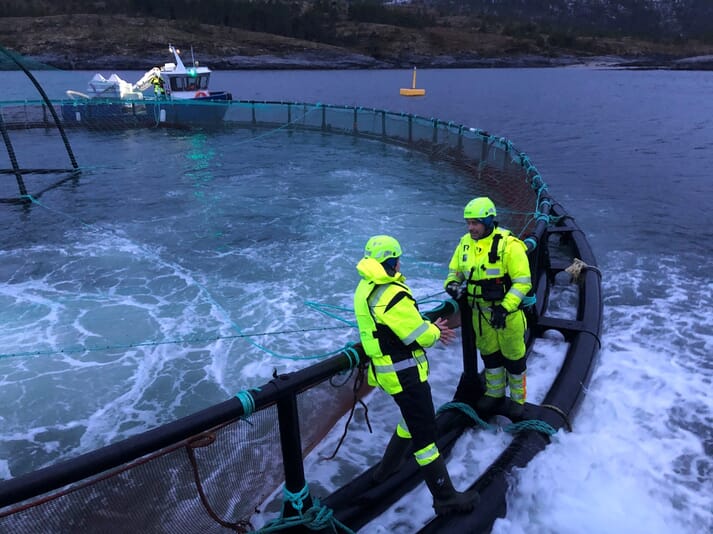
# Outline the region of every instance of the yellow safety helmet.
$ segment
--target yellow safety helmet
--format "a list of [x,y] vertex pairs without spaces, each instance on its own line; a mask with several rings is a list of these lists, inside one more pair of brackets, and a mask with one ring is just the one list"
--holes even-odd
[[[494,217],[497,215],[494,203],[487,197],[479,197],[470,201],[464,208],[464,219],[476,219],[481,220],[490,217]],[[492,221],[492,218],[488,220]]]
[[364,257],[370,257],[381,263],[391,258],[397,258],[401,256],[402,250],[398,241],[393,237],[386,235],[378,235],[370,238],[365,245]]

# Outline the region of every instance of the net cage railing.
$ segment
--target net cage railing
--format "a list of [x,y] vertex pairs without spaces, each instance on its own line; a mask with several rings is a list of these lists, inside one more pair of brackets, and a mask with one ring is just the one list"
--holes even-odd
[[[519,152],[509,140],[489,134],[482,130],[432,118],[368,108],[305,103],[247,101],[215,102],[198,102],[170,101],[159,105],[173,110],[169,114],[183,117],[192,124],[195,116],[203,116],[205,110],[219,109],[221,119],[207,124],[198,124],[203,128],[249,128],[266,132],[277,130],[293,131],[297,130],[356,136],[404,146],[425,153],[435,160],[448,161],[473,181],[479,189],[487,192],[499,209],[499,223],[522,236],[530,232],[540,213],[538,195],[547,189],[537,170],[526,155]],[[75,178],[77,170],[73,155],[61,161],[44,162],[42,168],[33,162],[22,161],[18,148],[12,143],[13,130],[56,128],[47,102],[29,101],[0,103],[0,128],[4,133],[6,147],[15,153],[6,168],[0,167],[0,177],[19,176],[24,183],[23,188],[15,187],[8,179],[0,191],[0,196],[6,201],[20,201],[35,193],[40,194],[54,185],[50,178],[45,178],[41,187],[33,191],[32,182],[38,174],[61,174],[60,182],[68,178],[61,173],[70,173]],[[72,128],[81,127],[99,131],[138,127],[156,127],[162,123],[139,123],[133,120],[127,121],[125,115],[134,116],[136,105],[101,100],[92,103],[92,107],[112,109],[118,105],[122,111],[117,114],[110,111],[96,112],[97,121],[69,122],[64,117],[74,117],[73,113],[57,113],[61,127],[70,133]],[[59,100],[51,103],[54,108],[64,109],[78,106],[74,100]],[[36,150],[27,154],[33,160],[42,159]],[[174,127],[184,127],[185,123],[176,123]]]
[[[305,474],[302,459],[323,437],[325,417],[331,417],[329,429],[365,390],[358,365],[366,359],[358,343],[332,357],[298,371],[278,376],[259,388],[241,392],[225,402],[125,440],[0,483],[0,532],[97,532],[146,530],[169,533],[251,531],[250,516],[281,484],[294,495],[303,489],[310,476]],[[178,106],[223,106],[225,113],[217,128],[237,131],[252,130],[256,136],[275,130],[354,136],[402,146],[428,155],[436,162],[446,162],[477,191],[486,191],[498,207],[500,224],[512,230],[527,242],[537,301],[546,303],[544,274],[547,264],[547,247],[537,245],[546,241],[550,202],[546,186],[534,165],[507,140],[483,131],[450,122],[376,109],[306,103],[233,101],[228,104],[170,104]],[[58,126],[45,101],[0,103],[3,138],[9,151],[15,131],[42,131],[42,136]],[[98,130],[145,126],[106,114],[107,122],[64,124],[71,140],[71,128],[88,127]],[[457,305],[449,300],[425,314],[432,319],[457,313]],[[13,168],[1,169],[5,174],[44,171],[38,167],[21,163],[16,154]],[[316,405],[335,407],[331,415],[311,409]],[[15,195],[20,200],[33,195],[30,181],[26,193]],[[59,163],[43,170],[48,172],[62,169]],[[52,106],[75,105],[58,100]],[[542,313],[541,303],[531,313]]]

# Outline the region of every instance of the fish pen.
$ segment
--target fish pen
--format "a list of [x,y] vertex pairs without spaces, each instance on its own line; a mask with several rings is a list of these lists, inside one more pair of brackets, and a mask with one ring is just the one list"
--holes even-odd
[[[334,491],[318,495],[303,461],[324,437],[324,430],[351,416],[369,390],[364,381],[365,356],[356,337],[323,360],[290,372],[274,372],[271,381],[242,390],[223,402],[105,446],[0,482],[0,530],[8,532],[130,532],[136,530],[167,533],[275,531],[357,531],[422,481],[415,462],[408,462],[397,474],[375,487],[371,482],[369,465]],[[486,193],[500,209],[499,224],[510,229],[527,244],[533,283],[530,306],[526,310],[528,356],[536,340],[556,331],[568,346],[562,364],[541,403],[528,403],[522,421],[512,421],[513,440],[485,472],[470,484],[482,495],[473,513],[432,518],[421,532],[486,532],[497,518],[506,515],[505,496],[509,486],[508,473],[524,465],[546,447],[553,432],[570,429],[595,364],[602,324],[601,280],[594,255],[575,219],[550,195],[546,183],[529,158],[506,139],[461,124],[382,110],[319,104],[236,100],[228,103],[187,104],[176,102],[170,106],[227,106],[221,122],[199,128],[202,136],[234,139],[231,150],[238,153],[244,140],[277,135],[285,145],[306,135],[364,140],[418,154],[465,184],[472,196]],[[461,327],[462,367],[452,400],[438,410],[439,448],[446,457],[463,432],[488,425],[477,414],[475,406],[483,391],[472,334]],[[2,131],[14,148],[4,173],[24,177],[19,157],[43,159],[40,143],[52,127],[45,101],[0,104]],[[70,143],[79,136],[115,135],[116,131],[143,129],[160,132],[162,125],[155,110],[137,116],[136,107],[117,110],[116,103],[106,103],[106,113],[93,111],[92,120],[74,120],[70,102],[58,101]],[[64,177],[35,185],[34,176],[21,187],[5,183],[1,192],[6,201],[40,206],[47,191],[66,186]],[[439,303],[424,314],[429,318],[445,317],[470,326],[469,309],[441,294]],[[258,527],[253,516],[280,487],[282,508],[271,521]],[[564,294],[569,312],[550,313],[553,302]],[[230,156],[226,150],[211,162],[219,165]]]

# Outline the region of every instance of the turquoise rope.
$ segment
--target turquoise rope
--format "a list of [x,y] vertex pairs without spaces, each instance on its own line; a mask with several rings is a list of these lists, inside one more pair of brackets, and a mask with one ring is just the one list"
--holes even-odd
[[[222,340],[239,339],[246,339],[255,347],[278,358],[296,360],[321,358],[336,355],[342,352],[347,353],[355,362],[351,366],[356,368],[360,359],[357,352],[352,348],[355,343],[349,342],[343,347],[327,354],[304,357],[294,357],[278,354],[257,343],[250,341],[251,337],[268,336],[341,329],[346,328],[356,328],[356,324],[328,313],[328,315],[342,322],[347,326],[322,327],[309,329],[297,329],[278,331],[259,332],[250,334],[243,332],[237,324],[230,320],[226,311],[208,294],[207,290],[198,284],[208,297],[212,304],[216,306],[230,322],[232,328],[239,333],[230,335],[189,336],[181,338],[121,344],[89,346],[85,345],[52,349],[16,352],[10,353],[0,353],[0,360],[8,358],[37,356],[57,354],[71,354],[75,353],[117,350],[173,344],[202,343]],[[313,303],[308,303],[312,308],[327,307],[353,312],[351,309],[328,305],[320,305]],[[444,300],[418,300],[419,304],[424,304],[436,302],[443,306]],[[428,299],[437,294],[433,294],[423,298]]]
[[503,431],[514,434],[520,432],[528,430],[534,430],[549,436],[556,434],[557,430],[546,422],[539,420],[526,420],[506,425],[502,427],[498,425],[491,425],[480,418],[475,410],[470,406],[464,403],[450,402],[445,404],[438,409],[437,413],[441,413],[449,409],[457,409],[461,411],[471,418],[477,425],[486,430],[496,431],[501,428]]
[[529,247],[527,247],[534,250],[537,246],[537,240],[532,237],[527,237],[529,238],[524,239],[524,243],[528,244],[529,242],[530,246]]
[[531,295],[533,296],[526,296],[521,299],[521,302],[523,307],[529,307],[534,305],[537,301],[536,295]]
[[196,285],[203,290],[208,299],[217,309],[221,311],[224,316],[229,322],[231,326],[240,336],[245,338],[252,346],[274,357],[281,359],[287,359],[295,361],[317,359],[321,359],[336,355],[342,352],[343,348],[338,349],[327,353],[302,356],[291,356],[280,354],[267,348],[263,345],[251,340],[248,335],[244,334],[240,326],[235,323],[224,308],[213,299],[209,292],[201,285],[196,282]]
[[[242,390],[234,396],[242,403],[244,416],[248,417],[254,413],[256,407],[254,397],[246,390]],[[259,392],[259,389],[255,390]]]
[[479,417],[476,411],[472,407],[467,404],[458,402],[449,402],[440,407],[437,411],[437,414],[442,413],[450,409],[457,409],[461,411],[471,418],[477,425],[484,429],[494,429],[495,427],[489,424]]
[[[349,342],[345,347],[343,352],[346,354],[349,360],[350,367],[348,368],[352,369],[356,367],[360,364],[361,359],[358,352],[354,347],[355,343]],[[368,360],[368,357],[365,358]]]
[[337,320],[346,324],[351,327],[357,328],[357,324],[353,321],[349,321],[341,317],[326,310],[329,309],[337,310],[343,312],[348,312],[353,315],[353,309],[344,307],[326,304],[319,303],[311,301],[305,301],[304,304],[308,307],[313,309],[327,316]]
[[[291,529],[301,525],[310,530],[321,531],[329,527],[335,532],[340,529],[348,534],[356,534],[333,516],[333,511],[327,507],[320,504],[319,498],[312,497],[312,506],[303,512],[304,500],[309,497],[309,489],[306,483],[302,490],[296,493],[292,493],[283,486],[283,500],[280,517],[273,520],[253,533],[260,534],[274,532],[287,529]],[[299,514],[291,517],[285,517],[285,507],[288,502]]]
[[[253,341],[249,338],[264,334],[246,334],[230,317],[226,310],[215,301],[207,289],[200,284],[195,282],[210,302],[216,307],[231,324],[231,328],[238,332],[238,335],[226,336],[216,336],[207,338],[183,338],[175,340],[165,340],[106,346],[88,347],[84,346],[59,349],[53,349],[0,354],[0,359],[12,357],[45,355],[61,353],[75,353],[89,351],[124,349],[145,346],[153,346],[163,344],[208,341],[224,339],[245,338],[255,347],[275,357],[283,359],[301,360],[318,359],[329,357],[340,353],[343,349],[338,349],[328,353],[308,356],[294,357],[276,353]],[[92,229],[97,229],[111,233],[111,230],[100,225],[87,223],[76,217],[51,208],[42,203],[31,195],[22,195],[27,199],[50,212],[56,213]],[[356,324],[332,315],[354,329]],[[321,329],[302,329],[298,332],[316,331]],[[349,310],[344,308],[340,309]]]
[[198,336],[173,339],[149,341],[114,345],[103,345],[91,346],[83,345],[75,347],[69,347],[53,349],[28,351],[0,354],[0,359],[58,354],[70,354],[84,352],[94,352],[120,349],[124,350],[133,348],[174,344],[201,343],[223,340],[237,339],[261,336],[274,335],[341,329],[345,326],[336,326],[334,327],[322,327],[310,329],[300,329],[279,331],[261,332],[252,334],[232,335],[218,335],[202,337]]

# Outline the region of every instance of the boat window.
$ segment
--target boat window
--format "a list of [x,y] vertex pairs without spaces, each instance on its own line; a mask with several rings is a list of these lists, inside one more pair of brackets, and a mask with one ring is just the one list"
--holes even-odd
[[185,90],[185,87],[184,78],[180,77],[174,77],[176,76],[172,77],[171,78],[171,83],[170,83],[172,91],[181,91]]
[[209,74],[196,76],[172,76],[170,80],[171,91],[188,91],[207,90],[209,83]]

